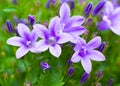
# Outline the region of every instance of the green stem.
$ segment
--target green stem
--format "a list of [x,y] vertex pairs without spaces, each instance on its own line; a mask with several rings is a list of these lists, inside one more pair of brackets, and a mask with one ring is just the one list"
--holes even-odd
[[28,69],[26,64],[25,63],[23,59],[22,60],[22,61],[27,71],[27,69]]

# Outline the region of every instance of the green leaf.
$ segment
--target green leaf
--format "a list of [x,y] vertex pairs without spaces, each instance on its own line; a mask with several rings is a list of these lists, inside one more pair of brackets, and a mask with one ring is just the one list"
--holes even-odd
[[5,12],[13,12],[17,11],[16,8],[6,8],[2,10]]
[[[39,82],[38,85],[39,86],[63,86],[64,85],[63,78],[61,75],[61,74],[53,72],[54,73],[47,72],[45,73],[40,75],[39,81],[37,82]],[[46,83],[46,81],[47,81],[47,82]]]

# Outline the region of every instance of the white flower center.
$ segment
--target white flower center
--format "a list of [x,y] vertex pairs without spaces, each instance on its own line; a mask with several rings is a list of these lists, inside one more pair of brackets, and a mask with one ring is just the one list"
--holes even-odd
[[56,41],[55,37],[50,37],[48,41],[48,43],[51,45],[53,45],[57,42]]
[[33,45],[32,41],[27,41],[27,45],[30,49]]

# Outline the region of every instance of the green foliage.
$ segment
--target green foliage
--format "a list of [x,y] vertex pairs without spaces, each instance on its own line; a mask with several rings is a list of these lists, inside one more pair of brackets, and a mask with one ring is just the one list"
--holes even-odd
[[39,78],[38,85],[39,86],[63,86],[64,84],[62,75],[56,72],[49,73],[51,72],[47,73],[46,74],[46,70],[45,73],[42,74],[42,72]]

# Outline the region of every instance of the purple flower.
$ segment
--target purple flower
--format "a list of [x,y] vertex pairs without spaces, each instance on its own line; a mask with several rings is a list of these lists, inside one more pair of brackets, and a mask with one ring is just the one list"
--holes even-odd
[[84,14],[88,17],[92,9],[93,5],[93,3],[92,2],[88,3],[88,4],[84,10]]
[[18,0],[13,0],[13,4],[17,5],[18,4]]
[[84,17],[80,16],[76,16],[70,17],[70,9],[67,3],[63,3],[60,8],[59,15],[60,13],[60,19],[61,27],[62,27],[60,32],[64,32],[69,34],[72,35],[73,39],[74,40],[70,41],[74,43],[76,39],[76,37],[80,37],[78,36],[82,34],[85,32],[85,28],[82,26],[80,25],[82,25],[84,21]]
[[101,43],[102,44],[98,47],[98,51],[102,52],[104,49],[106,45],[106,42],[105,42]]
[[11,44],[10,45],[21,47],[16,51],[16,58],[18,59],[22,57],[28,53],[30,51],[36,53],[37,53],[36,49],[35,45],[36,47],[36,42],[38,37],[35,30],[32,30],[31,33],[29,29],[25,24],[19,23],[17,27],[18,32],[20,36],[16,36],[12,37],[7,40],[7,44]]
[[19,23],[22,23],[28,26],[27,21],[25,19],[21,19],[20,18]]
[[15,24],[18,25],[19,21],[17,17],[15,15],[13,18]]
[[68,66],[71,66],[72,62],[70,57],[68,60]]
[[6,23],[8,30],[12,35],[14,32],[13,26],[12,25],[10,21],[8,20],[7,19]]
[[98,70],[100,71],[97,71],[97,78],[101,78],[103,74],[102,75],[102,71]]
[[105,0],[101,0],[97,5],[93,11],[93,15],[96,16],[101,10],[104,6],[106,1]]
[[106,1],[105,7],[104,10],[103,15],[102,19],[103,17],[102,21],[98,24],[98,30],[106,30],[111,29],[115,34],[120,35],[120,7],[114,8],[112,3],[110,1]]
[[71,76],[74,72],[74,67],[69,67],[68,71],[68,75]]
[[107,86],[112,86],[113,82],[113,81],[112,77],[111,80],[110,78],[107,84]]
[[40,24],[37,24],[33,25],[33,28],[37,30],[35,31],[37,31],[40,38],[41,38],[43,39],[39,41],[38,44],[38,50],[41,51],[45,51],[49,49],[50,53],[56,57],[59,57],[61,53],[61,49],[60,44],[62,44],[71,40],[71,36],[69,34],[65,33],[59,33],[59,31],[61,28],[60,23],[59,25],[60,21],[59,23],[59,19],[60,18],[56,17],[52,19],[51,19],[50,23],[48,27],[50,29],[48,29],[44,26]]
[[51,3],[54,4],[55,4],[57,0],[48,0],[46,4],[46,8],[49,8]]
[[79,39],[79,40],[74,49],[75,53],[73,55],[71,59],[71,61],[76,63],[77,62],[81,61],[81,63],[84,69],[87,73],[90,73],[91,71],[92,65],[90,59],[92,60],[99,61],[104,61],[105,59],[104,55],[100,52],[96,50],[93,50],[96,48],[100,46],[101,42],[101,38],[100,37],[96,37],[94,38],[89,42],[86,44],[86,41],[84,39],[80,38]]
[[49,64],[45,62],[41,62],[40,66],[45,70],[49,68],[51,67],[48,65]]
[[35,17],[31,15],[28,16],[28,21],[29,21],[31,25],[33,25],[35,21]]
[[87,81],[87,80],[89,76],[89,74],[85,72],[82,76],[80,81],[82,85],[83,84]]

